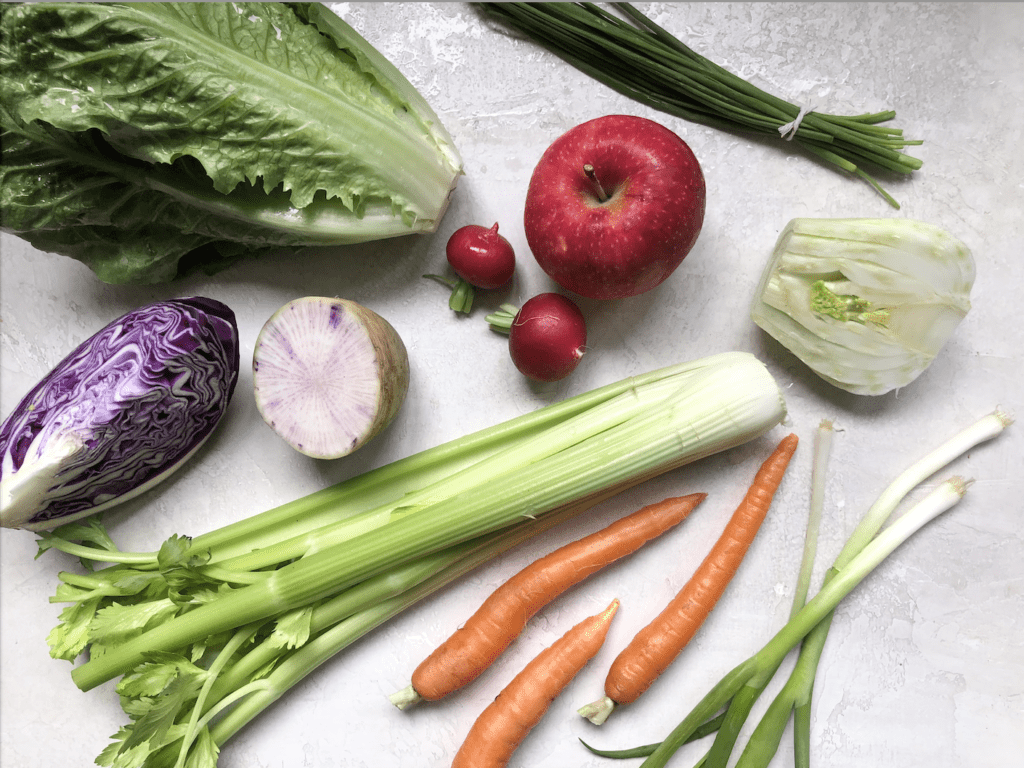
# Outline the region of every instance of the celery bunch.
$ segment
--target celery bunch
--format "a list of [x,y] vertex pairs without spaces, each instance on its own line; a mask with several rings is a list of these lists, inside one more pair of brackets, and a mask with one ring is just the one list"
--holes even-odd
[[727,353],[659,370],[603,387],[387,465],[301,499],[195,538],[172,536],[154,553],[122,553],[96,520],[69,525],[42,536],[41,550],[53,548],[108,567],[86,573],[63,573],[54,601],[69,603],[49,638],[52,656],[72,660],[87,651],[90,660],[72,670],[73,681],[85,691],[123,674],[117,687],[130,720],[100,757],[100,765],[203,768],[216,765],[218,748],[240,728],[312,670],[365,633],[473,567],[543,529],[645,479],[759,436],[783,420],[786,411],[779,388],[762,364],[746,353]]

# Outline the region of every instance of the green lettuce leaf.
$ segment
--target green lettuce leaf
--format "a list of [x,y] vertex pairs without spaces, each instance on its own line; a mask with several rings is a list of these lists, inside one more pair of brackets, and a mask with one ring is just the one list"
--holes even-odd
[[0,170],[0,225],[40,248],[80,259],[107,282],[164,282],[194,268],[217,270],[243,254],[281,248],[352,243],[436,229],[461,170],[461,159],[436,115],[406,79],[348,25],[319,4],[245,3],[31,3],[0,5],[0,125],[3,155]]

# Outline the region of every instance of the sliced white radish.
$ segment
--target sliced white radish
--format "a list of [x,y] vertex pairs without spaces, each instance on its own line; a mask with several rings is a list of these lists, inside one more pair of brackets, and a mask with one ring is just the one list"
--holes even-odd
[[288,302],[267,321],[257,339],[252,363],[256,404],[264,420],[294,449],[313,458],[338,458],[352,453],[390,424],[403,404],[409,385],[409,363],[406,347],[393,327],[376,313],[350,300],[321,297],[305,297]]

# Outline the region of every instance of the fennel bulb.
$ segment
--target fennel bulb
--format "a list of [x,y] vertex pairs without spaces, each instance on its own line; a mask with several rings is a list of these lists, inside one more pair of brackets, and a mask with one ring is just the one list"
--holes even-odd
[[784,229],[762,276],[751,310],[752,320],[829,383],[855,394],[879,395],[904,386],[916,379],[929,365],[970,309],[970,293],[975,277],[975,264],[968,246],[937,226],[908,219],[793,219]]

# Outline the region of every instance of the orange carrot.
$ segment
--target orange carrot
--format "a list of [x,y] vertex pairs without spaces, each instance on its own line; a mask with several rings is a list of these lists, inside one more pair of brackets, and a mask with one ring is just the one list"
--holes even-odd
[[739,566],[765,517],[797,446],[798,436],[791,434],[784,438],[760,468],[744,498],[735,511],[720,537],[687,583],[654,620],[638,633],[612,664],[605,682],[605,697],[581,708],[579,713],[597,724],[603,723],[616,704],[631,703],[644,693],[678,655],[698,630],[722,595]]
[[452,768],[503,768],[533,727],[538,724],[554,700],[601,647],[620,602],[616,598],[603,612],[585,619],[540,653],[514,678],[484,710],[474,723],[452,764]]
[[530,618],[538,611],[572,586],[611,563],[639,549],[642,545],[681,522],[707,495],[701,493],[680,497],[672,497],[645,507],[597,532],[556,550],[530,564],[495,590],[466,622],[415,669],[410,686],[391,695],[391,701],[402,709],[422,699],[437,700],[474,680],[501,654],[522,631]]

